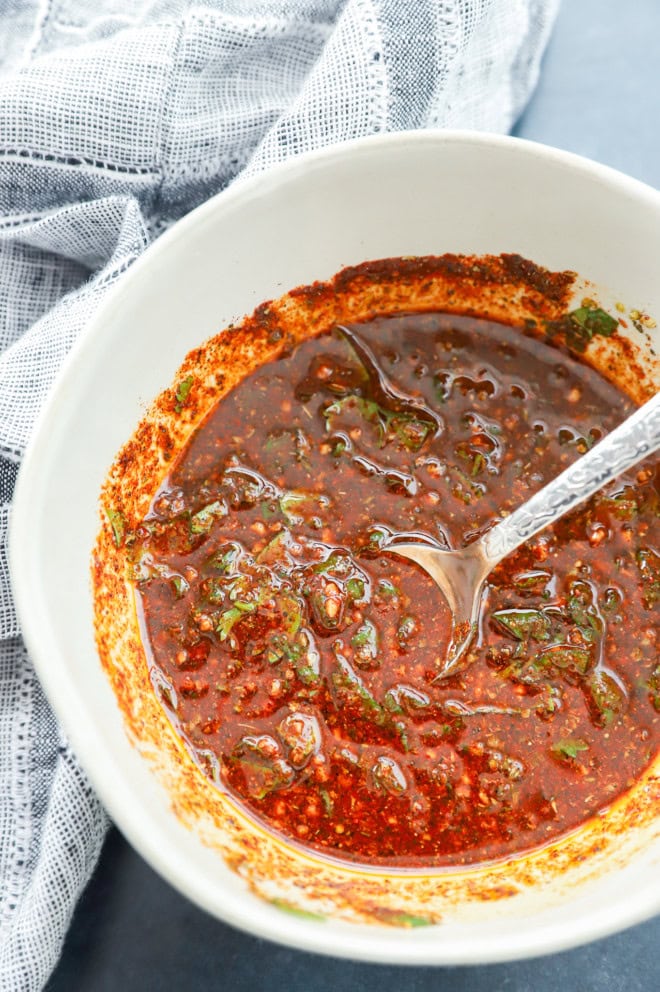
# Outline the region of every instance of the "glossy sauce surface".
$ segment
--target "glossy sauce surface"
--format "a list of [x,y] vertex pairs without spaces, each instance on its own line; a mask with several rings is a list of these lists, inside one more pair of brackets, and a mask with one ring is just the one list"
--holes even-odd
[[[536,847],[578,825],[627,789],[656,753],[660,720],[660,669],[656,662],[660,591],[659,466],[650,461],[534,539],[498,567],[486,588],[479,632],[466,670],[441,679],[452,619],[440,591],[418,566],[382,551],[391,534],[422,533],[445,547],[461,547],[514,508],[631,412],[632,404],[600,375],[556,349],[505,326],[453,315],[426,313],[381,318],[305,341],[282,359],[264,365],[223,398],[189,443],[153,501],[151,513],[130,537],[132,566],[155,685],[177,728],[208,774],[273,828],[311,847],[357,861],[407,866],[472,864]],[[383,374],[374,375],[369,352]]]

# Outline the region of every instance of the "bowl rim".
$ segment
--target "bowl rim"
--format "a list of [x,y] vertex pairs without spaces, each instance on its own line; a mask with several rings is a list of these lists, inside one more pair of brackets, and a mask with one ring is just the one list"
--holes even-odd
[[[116,774],[116,759],[85,706],[84,697],[69,674],[57,641],[49,638],[49,626],[41,612],[22,549],[30,542],[31,494],[38,484],[41,460],[48,444],[48,425],[59,413],[67,386],[94,350],[99,333],[108,332],[115,297],[179,243],[203,221],[252,197],[255,192],[264,195],[321,161],[325,163],[399,148],[437,148],[460,145],[485,152],[493,148],[509,149],[534,161],[543,160],[580,174],[616,192],[632,196],[660,214],[660,193],[641,181],[576,154],[517,137],[456,130],[419,130],[374,135],[324,147],[289,159],[267,171],[237,181],[191,211],[159,237],[119,277],[73,345],[38,416],[18,474],[11,514],[8,547],[11,583],[19,622],[31,661],[53,709],[75,751],[85,755],[81,764],[111,817],[134,848],[160,874],[195,903],[235,927],[291,947],[339,957],[410,965],[482,963],[526,958],[566,949],[629,927],[650,917],[660,909],[660,894],[647,889],[633,904],[629,899],[594,911],[576,924],[554,923],[528,933],[522,926],[508,941],[486,934],[478,938],[472,933],[451,943],[397,939],[391,928],[346,925],[339,939],[337,929],[290,917],[270,905],[265,913],[256,915],[252,903],[218,905],[202,873],[182,872],[164,847],[143,829],[121,774]],[[76,721],[70,719],[71,711],[78,710]]]

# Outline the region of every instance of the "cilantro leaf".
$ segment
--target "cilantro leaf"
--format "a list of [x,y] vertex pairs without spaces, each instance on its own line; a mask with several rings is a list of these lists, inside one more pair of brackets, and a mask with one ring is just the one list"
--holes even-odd
[[224,501],[217,500],[201,509],[190,518],[190,529],[193,534],[199,535],[208,533],[216,519],[220,519],[227,515],[228,511],[227,507]]
[[520,641],[531,639],[538,641],[547,641],[550,637],[551,623],[548,617],[540,611],[531,609],[519,610],[500,610],[492,614],[492,618],[507,632],[512,634],[514,638]]
[[653,549],[643,548],[637,551],[636,558],[643,585],[642,601],[646,610],[651,610],[660,600],[660,556]]
[[188,397],[194,382],[193,376],[189,375],[178,384],[175,395],[176,402],[175,407],[175,412],[179,413],[186,403]]
[[609,337],[616,331],[618,324],[618,320],[614,318],[602,309],[598,307],[582,306],[571,312],[569,315],[574,324],[581,328],[589,339],[596,335],[606,336]]
[[571,738],[558,740],[552,747],[553,754],[561,760],[566,760],[573,761],[577,759],[579,753],[588,750],[588,744],[581,739]]
[[106,507],[105,511],[112,530],[114,542],[117,547],[120,547],[123,543],[126,531],[126,524],[123,515],[120,511],[110,507]]
[[220,635],[220,640],[225,640],[229,635],[234,626],[247,615],[255,612],[257,608],[255,603],[238,601],[237,600],[231,608],[221,614],[216,624],[216,630]]
[[609,725],[625,708],[627,701],[626,695],[611,675],[601,669],[596,669],[591,673],[586,681],[585,689],[588,695],[588,700],[596,722],[605,726]]

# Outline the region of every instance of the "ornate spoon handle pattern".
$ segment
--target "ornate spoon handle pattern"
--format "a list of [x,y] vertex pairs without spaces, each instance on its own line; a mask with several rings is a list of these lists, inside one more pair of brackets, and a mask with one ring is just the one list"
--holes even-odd
[[493,566],[531,537],[559,518],[577,504],[585,500],[643,458],[660,449],[660,392],[656,395],[589,451],[485,535],[481,540],[484,556]]

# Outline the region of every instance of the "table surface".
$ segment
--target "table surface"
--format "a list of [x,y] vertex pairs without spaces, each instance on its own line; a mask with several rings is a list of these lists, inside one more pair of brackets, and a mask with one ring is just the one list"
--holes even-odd
[[[232,992],[304,992],[337,992],[374,989],[384,992],[422,992],[445,989],[454,992],[544,992],[561,988],[569,992],[649,992],[660,987],[660,917],[606,940],[536,961],[442,969],[381,966],[320,957],[269,944],[224,925],[203,913],[159,878],[113,828],[109,836],[95,874],[76,911],[60,962],[47,986],[47,992],[150,992],[154,990],[228,989]],[[660,34],[660,4],[655,0],[565,0],[544,61],[540,83],[528,108],[515,130],[515,134],[583,154],[660,187],[660,130],[657,126],[660,64],[654,42]]]

